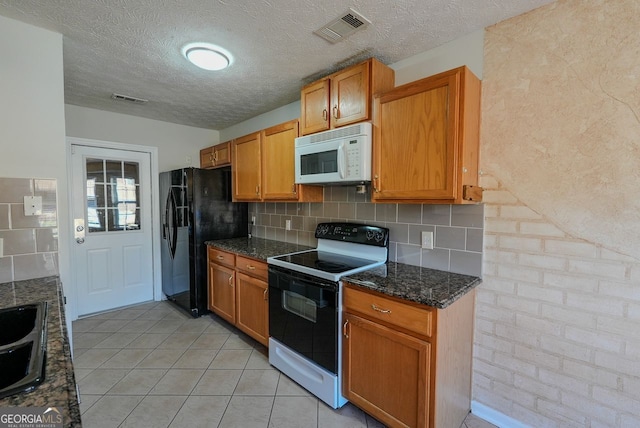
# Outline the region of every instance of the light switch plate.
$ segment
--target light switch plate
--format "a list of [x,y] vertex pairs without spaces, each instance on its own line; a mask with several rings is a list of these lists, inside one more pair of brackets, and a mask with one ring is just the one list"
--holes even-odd
[[421,236],[421,243],[422,243],[421,247],[424,249],[432,249],[434,248],[433,237],[433,232],[429,231],[422,231]]
[[42,215],[42,196],[24,196],[24,215],[29,216]]

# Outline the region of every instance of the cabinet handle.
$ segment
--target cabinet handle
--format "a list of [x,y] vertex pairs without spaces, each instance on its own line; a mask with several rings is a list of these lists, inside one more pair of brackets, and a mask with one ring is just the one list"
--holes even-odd
[[344,323],[343,328],[343,333],[344,337],[348,339],[349,337],[347,327],[349,322],[347,319]]
[[229,276],[228,282],[229,286],[233,287],[233,276],[231,276],[233,275]]
[[326,108],[324,109],[323,110],[323,114],[322,112],[323,120],[326,121],[327,121],[328,117],[328,113]]
[[390,314],[392,310],[384,309],[378,307],[374,304],[371,305],[371,306],[373,310],[383,313],[388,314]]
[[217,162],[218,160],[218,152],[215,152],[214,155],[214,161]]
[[333,111],[333,117],[336,119],[338,119],[339,109],[338,111],[338,106],[336,106],[338,105],[334,106]]
[[295,194],[297,193],[297,191],[295,183],[293,184],[292,185],[292,193]]
[[216,258],[219,260],[224,260],[224,256],[220,255],[219,254]]
[[246,268],[250,270],[254,270],[257,268],[254,266],[250,265],[246,265]]
[[374,192],[379,193],[380,191],[379,187],[378,186],[378,177],[377,173],[374,177],[373,185],[374,189]]
[[256,195],[259,195],[260,186],[256,186]]
[[264,291],[263,295],[265,302],[268,298],[268,289],[267,287]]
[[209,157],[210,162],[213,162],[213,156],[211,153]]

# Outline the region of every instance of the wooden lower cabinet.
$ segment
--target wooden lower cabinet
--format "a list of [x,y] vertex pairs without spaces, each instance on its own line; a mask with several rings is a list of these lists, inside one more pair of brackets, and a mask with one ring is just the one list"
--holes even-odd
[[269,331],[268,324],[268,300],[267,263],[210,247],[208,251],[209,267],[209,309],[262,344],[268,346]]
[[343,395],[355,405],[390,427],[418,427],[459,428],[470,410],[471,398],[471,372],[475,291],[471,291],[445,309],[438,309],[405,301],[378,293],[347,283],[344,288],[343,299]]
[[347,323],[348,338],[344,339],[343,354],[343,385],[344,395],[353,403],[384,423],[389,425],[411,427],[424,426],[424,421],[428,421],[428,402],[427,397],[429,374],[430,344],[426,342],[355,315],[347,313],[343,320]]
[[261,279],[252,277],[244,273],[238,272],[236,277],[237,327],[264,345],[268,345],[269,332],[268,327],[268,283]]
[[209,310],[217,314],[231,324],[235,324],[236,316],[236,300],[234,270],[216,263],[209,261]]

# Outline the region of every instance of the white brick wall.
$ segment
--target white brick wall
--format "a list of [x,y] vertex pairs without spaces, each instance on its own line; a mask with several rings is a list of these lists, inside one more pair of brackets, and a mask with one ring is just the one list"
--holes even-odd
[[485,176],[482,181],[485,190],[485,273],[477,297],[473,392],[474,400],[529,425],[539,427],[639,427],[640,421],[640,261],[569,234],[523,204],[493,177]]

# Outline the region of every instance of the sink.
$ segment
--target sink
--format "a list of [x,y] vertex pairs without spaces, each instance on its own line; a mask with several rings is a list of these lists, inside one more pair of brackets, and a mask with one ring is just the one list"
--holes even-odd
[[0,310],[0,398],[18,393],[32,390],[45,379],[46,341],[47,301],[17,306]]
[[2,346],[14,343],[25,337],[34,330],[39,309],[39,304],[31,304],[21,306],[13,307],[0,310],[0,346]]

